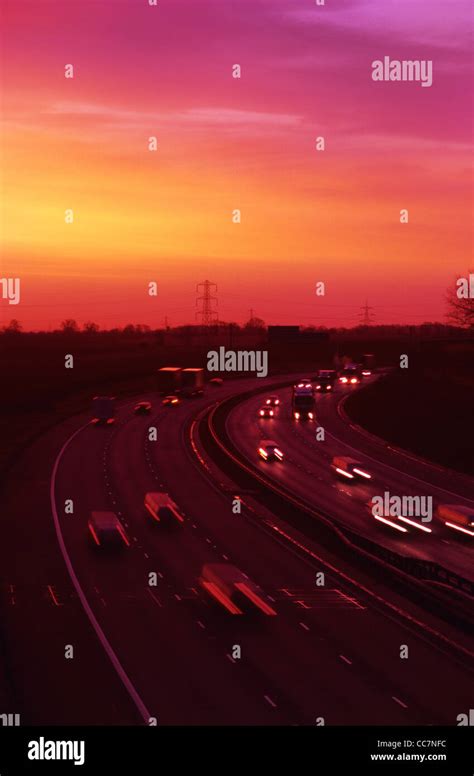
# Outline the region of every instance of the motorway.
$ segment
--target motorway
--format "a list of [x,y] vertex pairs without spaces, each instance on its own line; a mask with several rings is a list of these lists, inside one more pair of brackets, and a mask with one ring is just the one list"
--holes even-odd
[[[157,395],[138,398],[153,401],[152,417],[134,416],[132,400],[121,402],[114,427],[91,427],[85,414],[60,425],[33,444],[16,465],[2,502],[9,547],[2,555],[3,658],[10,677],[10,711],[21,711],[25,722],[57,724],[148,724],[151,717],[160,725],[257,725],[376,724],[456,724],[456,716],[472,707],[472,684],[466,671],[467,658],[457,658],[444,646],[379,606],[332,564],[330,572],[322,559],[307,559],[264,531],[256,518],[232,513],[233,487],[192,441],[193,418],[212,401],[272,381],[246,380],[209,391],[204,398],[184,401],[176,407],[161,407]],[[204,562],[232,562],[268,593],[278,616],[232,617],[204,596],[196,583]],[[355,498],[324,482],[326,458],[315,454],[305,472],[300,467],[312,442],[309,428],[294,429],[283,417],[272,423],[271,437],[281,439],[288,456],[280,472],[296,491],[313,477],[318,494],[335,513],[356,515]],[[86,531],[90,511],[113,509],[125,524],[132,545],[120,554],[103,554],[92,549]],[[147,491],[166,489],[186,516],[183,526],[172,529],[152,524],[142,502]],[[250,456],[255,454],[257,441],[266,427],[255,417],[254,398],[231,413],[230,430]],[[147,441],[150,424],[158,429],[157,442]],[[325,568],[325,586],[316,586],[315,575]],[[64,659],[65,644],[74,646],[74,659]],[[463,559],[464,548],[445,548]],[[73,514],[64,513],[67,500],[74,502]],[[408,659],[399,657],[402,646],[408,646]],[[157,585],[149,586],[149,574],[156,573]],[[234,658],[236,645],[240,646],[241,658]],[[52,506],[47,502],[51,486]]]
[[[256,396],[239,404],[229,417],[227,427],[233,442],[262,473],[285,485],[312,505],[330,513],[339,524],[346,526],[402,554],[438,563],[472,581],[474,577],[472,540],[450,531],[435,519],[426,525],[432,527],[432,535],[421,533],[414,529],[403,535],[375,520],[366,505],[374,495],[383,496],[384,492],[400,496],[432,496],[434,509],[437,504],[462,504],[474,508],[474,482],[468,482],[468,478],[427,465],[420,461],[400,455],[393,449],[384,447],[363,436],[342,420],[337,408],[340,399],[353,389],[337,386],[334,394],[317,394],[316,415],[315,421],[294,421],[291,417],[291,388],[276,391],[281,403],[275,410],[275,418],[260,418],[258,413],[262,403],[262,396]],[[330,468],[332,458],[337,455],[346,455],[358,459],[373,476],[370,482],[347,483],[334,476]],[[277,441],[285,456],[284,462],[272,464],[264,463],[256,454],[260,440],[269,438]],[[325,439],[318,442],[315,431],[319,426],[324,429]]]

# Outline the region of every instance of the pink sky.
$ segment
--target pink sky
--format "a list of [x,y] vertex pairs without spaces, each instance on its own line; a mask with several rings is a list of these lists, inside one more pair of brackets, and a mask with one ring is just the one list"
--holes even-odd
[[[2,276],[21,277],[21,303],[15,307],[0,301],[2,319],[18,318],[26,328],[54,328],[65,316],[111,326],[135,321],[159,326],[166,315],[172,324],[194,321],[195,284],[207,278],[218,284],[220,318],[244,322],[251,308],[269,323],[352,325],[367,297],[378,322],[418,322],[445,318],[444,290],[472,264],[470,145],[472,133],[470,27],[470,1],[430,2],[426,0],[327,0],[323,8],[308,0],[160,0],[154,8],[145,0],[4,0],[3,7],[3,228]],[[384,58],[433,61],[433,86],[423,89],[419,83],[374,83],[370,63]],[[151,299],[146,292],[150,280],[158,282],[158,297]],[[74,225],[64,225],[64,209],[74,208]],[[326,282],[325,298],[315,297],[315,282]],[[314,139],[324,135],[327,150],[315,152]],[[64,65],[74,63],[75,79],[64,79]],[[146,150],[150,135],[158,136],[158,152]],[[399,224],[400,209],[409,210],[409,224]],[[242,223],[232,224],[233,209],[241,209]],[[232,79],[232,65],[242,66],[242,78]]]

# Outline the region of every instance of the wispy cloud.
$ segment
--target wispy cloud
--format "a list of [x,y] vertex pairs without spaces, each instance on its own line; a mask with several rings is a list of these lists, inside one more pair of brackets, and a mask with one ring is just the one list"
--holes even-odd
[[74,102],[58,102],[41,111],[44,115],[82,116],[90,117],[107,122],[119,123],[134,123],[138,126],[149,125],[157,122],[162,123],[185,123],[220,126],[225,125],[230,127],[241,126],[249,127],[256,126],[283,126],[294,127],[301,123],[303,117],[295,115],[282,113],[263,112],[217,107],[192,108],[180,111],[162,112],[151,112],[125,109],[119,106],[111,106],[100,104]]
[[448,49],[470,48],[470,26],[469,22],[471,5],[470,0],[449,0],[449,3],[423,0],[359,0],[346,0],[339,3],[322,7],[301,9],[291,5],[286,16],[298,23],[322,27],[329,26],[336,26],[350,30],[364,31],[368,34],[380,33],[384,36],[388,34],[392,37],[394,43],[421,42],[423,46],[430,45]]

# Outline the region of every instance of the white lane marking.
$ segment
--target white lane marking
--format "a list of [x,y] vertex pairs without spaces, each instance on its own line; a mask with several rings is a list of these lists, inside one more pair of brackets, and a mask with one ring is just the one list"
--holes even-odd
[[199,619],[197,622],[199,626],[203,629],[207,628],[206,627]]
[[310,630],[308,626],[305,623],[301,622],[298,624],[307,631],[309,631]]
[[296,600],[295,603],[300,605],[301,607],[302,608],[307,610],[311,608],[311,607],[306,604],[303,600]]
[[355,598],[351,597],[348,596],[341,591],[337,589],[335,589],[337,593],[360,609],[365,610],[366,607],[364,607],[360,604],[358,602]]
[[52,585],[48,585],[47,587],[52,600],[54,602],[55,606],[59,606],[61,605],[59,602],[54,589]]
[[273,707],[275,708],[277,707],[273,700],[267,695],[264,695],[265,700]]
[[147,589],[147,590],[149,594],[156,604],[161,608],[163,606],[161,602],[158,598],[151,590],[148,586]]
[[392,699],[402,707],[406,709],[408,706],[403,702],[395,696],[392,696]]
[[75,431],[64,443],[55,460],[52,472],[50,486],[50,499],[56,533],[60,549],[73,585],[89,620],[103,648],[124,686],[138,710],[144,722],[148,724],[151,714],[124,669],[106,636],[95,616],[89,603],[82,589],[73,567],[71,560],[67,551],[62,533],[55,499],[56,477],[61,459],[66,449],[77,435],[90,425],[88,423]]
[[352,665],[352,661],[343,655],[341,654],[338,656],[345,662],[349,665]]
[[[421,621],[399,607],[385,599],[383,597],[364,585],[358,582],[326,560],[324,560],[312,550],[268,520],[264,520],[264,523],[277,533],[285,538],[290,544],[295,546],[311,558],[315,559],[343,579],[349,582],[368,596],[393,612],[404,620],[404,627],[415,625],[423,631],[433,636],[438,640],[453,647],[462,652],[470,658],[474,657],[474,652],[461,644],[453,641],[441,632]],[[430,644],[423,633],[417,633],[418,637],[423,639],[426,643]],[[393,616],[384,614],[384,616],[394,621]],[[295,553],[301,559],[301,554]],[[280,544],[285,545],[281,539]]]

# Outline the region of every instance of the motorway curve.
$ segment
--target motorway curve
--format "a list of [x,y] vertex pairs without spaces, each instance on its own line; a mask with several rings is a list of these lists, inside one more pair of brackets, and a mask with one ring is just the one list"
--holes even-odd
[[[155,396],[139,397],[154,402],[152,418],[133,416],[133,401],[121,402],[115,426],[106,429],[85,425],[64,448],[65,441],[86,421],[85,416],[59,426],[34,445],[19,463],[3,501],[10,534],[23,547],[25,562],[21,570],[5,555],[3,566],[4,655],[12,680],[11,699],[31,723],[134,724],[156,718],[158,724],[317,725],[322,724],[455,724],[456,716],[472,706],[471,686],[466,679],[465,664],[382,610],[335,572],[326,574],[324,587],[315,585],[318,561],[305,559],[263,531],[254,515],[232,513],[233,488],[191,444],[192,418],[211,401],[255,386],[255,381],[241,381],[209,392],[206,397],[163,409]],[[296,490],[311,483],[322,503],[341,515],[356,515],[356,498],[327,483],[327,458],[315,453],[308,462],[307,449],[314,444],[308,427],[295,429],[283,417],[275,421],[268,436],[282,440],[289,457],[279,475]],[[196,582],[203,564],[208,561],[233,562],[271,596],[278,617],[231,617],[204,597]],[[100,554],[91,549],[86,527],[90,510],[112,509],[120,516],[131,539],[131,547],[120,554]],[[155,489],[168,491],[186,516],[184,525],[173,530],[151,524],[143,505],[144,493]],[[230,429],[251,456],[264,428],[254,412],[258,398],[239,405],[230,418]],[[62,542],[82,595],[103,638],[100,642],[67,575],[46,498],[53,458],[57,460],[53,497]],[[75,645],[74,660],[64,660],[64,644]],[[158,427],[158,441],[148,442],[148,426]],[[64,503],[72,498],[74,514],[65,514]],[[408,660],[399,657],[402,646],[408,646]],[[156,573],[157,585],[149,586],[150,573]],[[242,657],[233,658],[239,645]],[[288,393],[280,391],[286,405]]]
[[[440,503],[454,503],[474,507],[474,485],[465,477],[427,465],[416,459],[398,454],[395,450],[376,444],[360,434],[341,419],[337,409],[340,397],[346,395],[350,388],[337,388],[334,394],[317,395],[316,418],[314,422],[295,422],[291,417],[291,388],[276,391],[282,401],[273,418],[260,418],[258,412],[262,404],[262,396],[256,396],[239,404],[229,417],[227,427],[233,442],[260,471],[285,485],[312,505],[329,512],[339,524],[344,525],[402,554],[436,562],[472,581],[474,577],[472,541],[450,531],[434,520],[429,524],[433,532],[431,536],[413,529],[406,534],[399,534],[374,520],[367,507],[367,503],[375,495],[383,496],[384,492],[399,496],[432,496],[433,508]],[[345,483],[332,474],[330,464],[334,455],[346,455],[359,459],[372,476],[370,483]],[[284,462],[268,465],[256,455],[260,439],[275,439],[286,456]],[[325,441],[316,441],[316,430],[320,426],[325,432]]]

